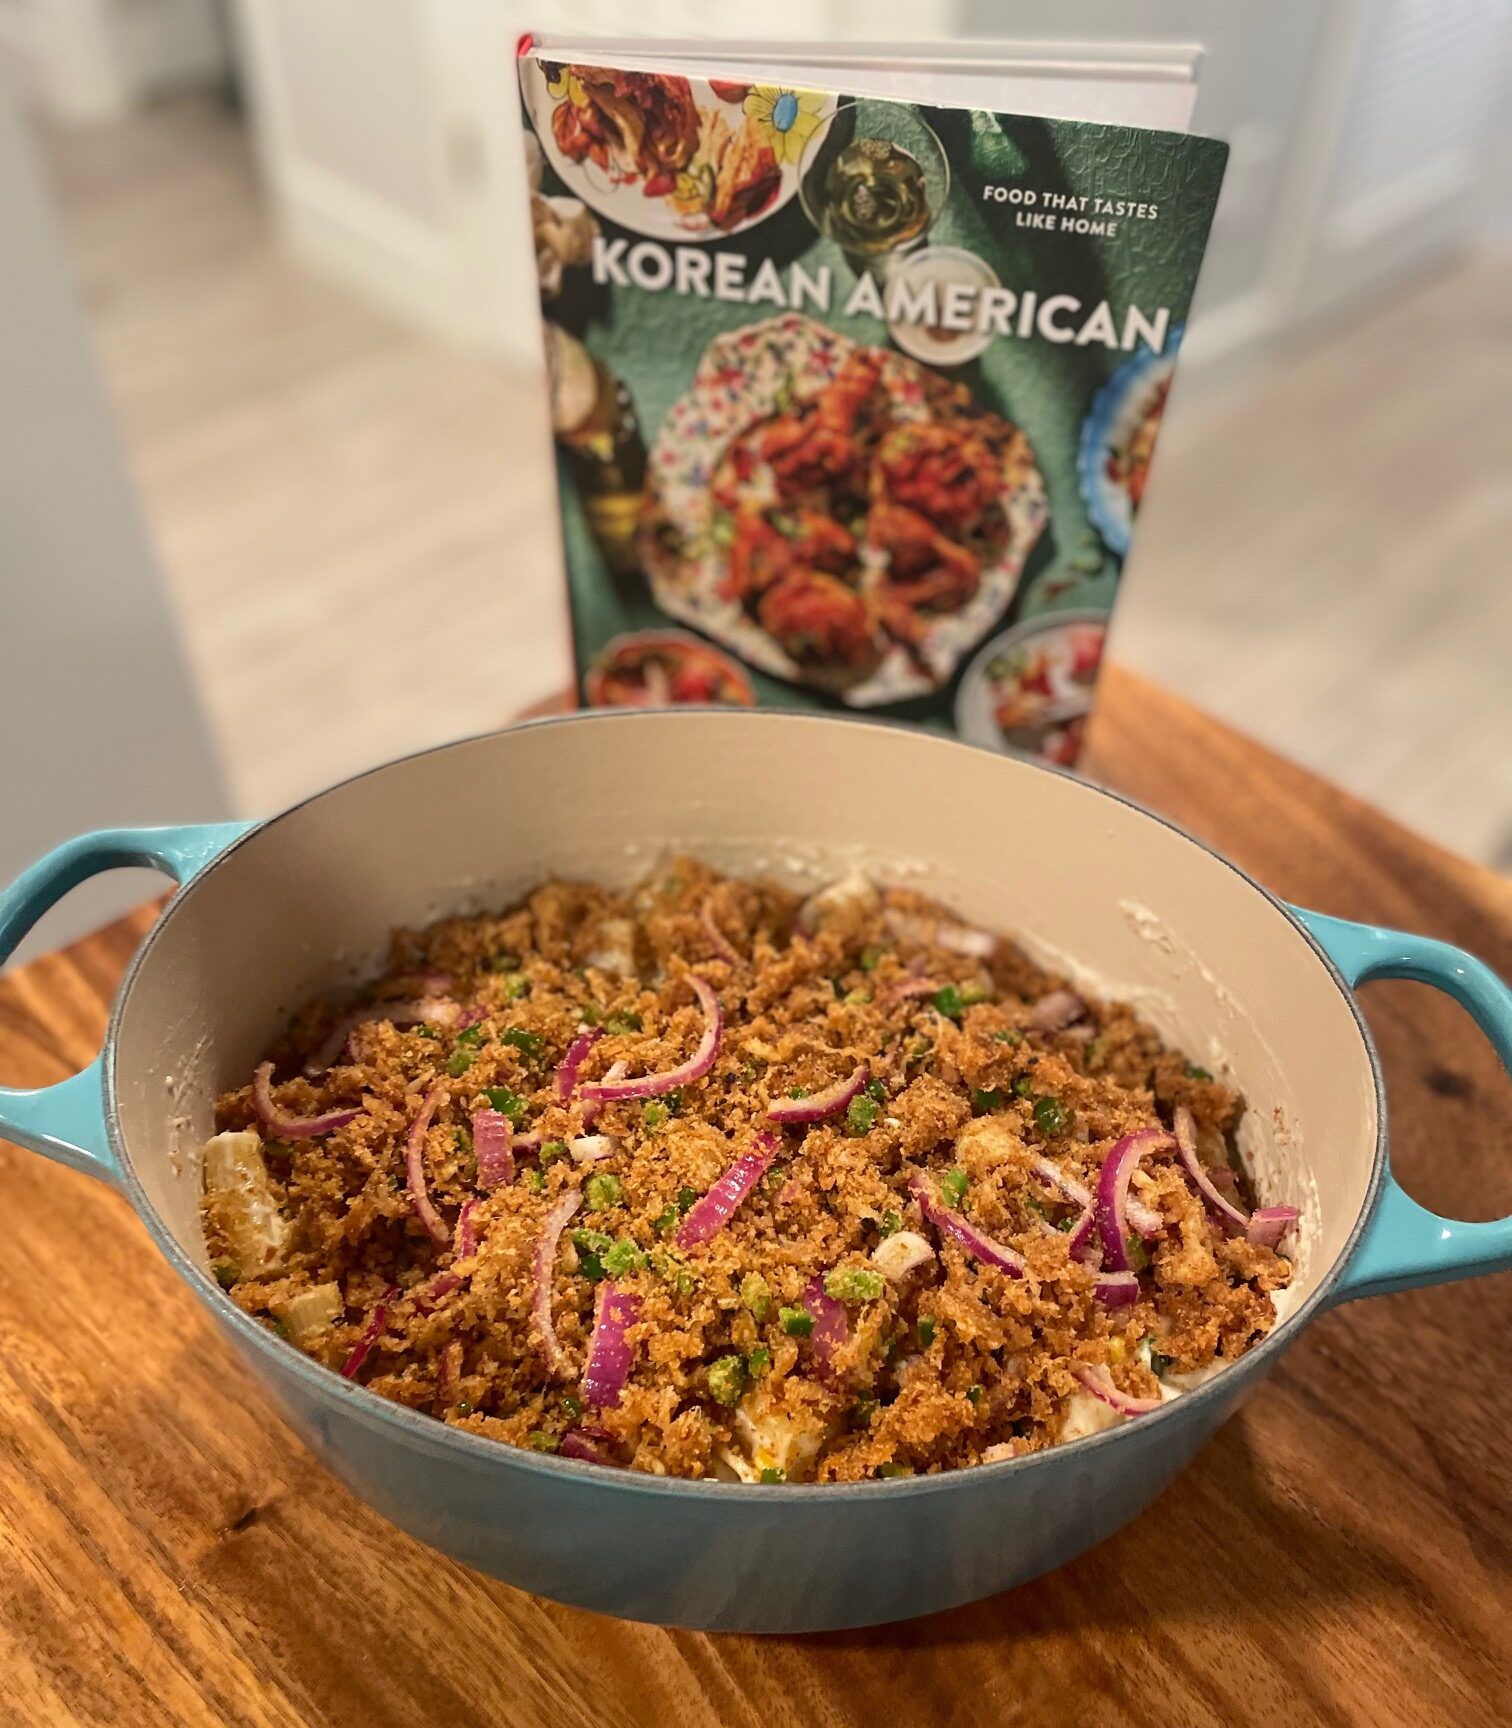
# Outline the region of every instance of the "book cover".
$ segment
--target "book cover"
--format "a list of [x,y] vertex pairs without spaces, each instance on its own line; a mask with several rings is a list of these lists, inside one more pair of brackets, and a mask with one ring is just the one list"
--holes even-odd
[[577,676],[583,701],[595,705],[719,702],[850,709],[952,730],[971,741],[1074,764],[1225,165],[1226,145],[1192,135],[1001,114],[772,83],[750,83],[552,59],[544,48],[519,58]]

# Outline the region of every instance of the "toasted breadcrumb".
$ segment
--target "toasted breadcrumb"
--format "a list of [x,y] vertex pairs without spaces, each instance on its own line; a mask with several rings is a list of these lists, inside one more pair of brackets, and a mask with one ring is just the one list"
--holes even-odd
[[[1219,1228],[1168,1149],[1145,1158],[1133,1192],[1162,1224],[1143,1249],[1138,1302],[1115,1310],[1096,1299],[1093,1269],[1071,1255],[1067,1230],[1077,1210],[1034,1174],[1041,1157],[1090,1190],[1119,1138],[1190,1108],[1204,1154],[1233,1192],[1243,1192],[1232,1148],[1243,1100],[1161,1043],[1123,1004],[1094,1002],[1064,1031],[1034,1030],[1033,1001],[1066,985],[1004,940],[985,958],[935,941],[948,914],[911,891],[835,892],[810,901],[679,857],[629,895],[582,883],[548,882],[504,914],[455,918],[392,938],[389,972],[355,1003],[310,1003],[273,1051],[278,1107],[297,1116],[357,1106],[353,1121],[317,1138],[279,1142],[258,1121],[249,1084],[218,1100],[220,1130],[257,1130],[281,1233],[276,1273],[244,1274],[219,1194],[205,1197],[206,1246],[234,1300],[333,1369],[342,1369],[387,1290],[386,1324],[353,1375],[378,1395],[503,1442],[550,1451],[584,1425],[621,1465],[659,1475],[829,1482],[956,1468],[1049,1447],[1087,1400],[1074,1369],[1103,1364],[1126,1392],[1156,1395],[1148,1351],[1180,1373],[1239,1357],[1271,1328],[1289,1260]],[[639,1299],[630,1373],[617,1407],[584,1411],[580,1381],[602,1277]],[[579,1093],[618,1064],[633,1078],[687,1062],[705,1027],[688,972],[718,993],[725,1029],[713,1069],[650,1109],[636,1098],[591,1106]],[[679,1218],[765,1132],[779,1141],[770,1167],[723,1228],[699,1246],[675,1246]],[[908,1182],[958,1185],[962,1215],[1027,1262],[1023,1279],[977,1261],[923,1217]],[[353,1009],[415,993],[417,977],[431,994],[476,1012],[440,1015],[459,1024],[360,1021],[331,1069],[308,1079],[303,1066]],[[470,1139],[473,1111],[504,1105],[545,1147],[517,1151],[514,1180],[483,1193]],[[548,1296],[564,1369],[550,1371],[532,1313],[535,1250],[546,1213],[571,1189],[586,1195],[559,1247]],[[406,1137],[428,1090],[441,1091],[422,1149],[426,1191],[449,1229],[468,1200],[474,1248],[434,1241],[418,1221],[406,1179]],[[872,1084],[849,1111],[807,1126],[776,1127],[765,1120],[771,1103],[824,1089],[865,1064]],[[844,1342],[826,1353],[802,1327],[806,1291],[834,1273],[853,1274]],[[916,1232],[935,1252],[897,1278],[876,1274],[873,1250],[897,1230]],[[555,1070],[585,1024],[601,1030],[564,1101]],[[564,1145],[588,1133],[608,1137],[609,1156],[586,1167]]]

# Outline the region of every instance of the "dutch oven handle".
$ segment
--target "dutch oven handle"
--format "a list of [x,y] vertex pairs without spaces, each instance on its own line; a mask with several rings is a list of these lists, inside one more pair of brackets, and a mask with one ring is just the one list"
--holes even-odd
[[[1512,1217],[1483,1222],[1444,1220],[1409,1197],[1392,1176],[1388,1162],[1379,1198],[1357,1250],[1350,1258],[1334,1291],[1339,1301],[1512,1269]],[[1469,1012],[1491,1042],[1506,1069],[1512,1075],[1512,990],[1479,959],[1446,942],[1294,908],[1295,915],[1315,938],[1351,988],[1378,978],[1404,979],[1427,984],[1453,997]]]
[[[67,841],[42,858],[0,893],[0,967],[34,924],[71,889],[105,870],[127,867],[157,868],[182,886],[255,824],[235,822],[174,827],[100,830]],[[79,1073],[50,1087],[28,1090],[0,1087],[0,1136],[113,1184],[120,1178],[106,1128],[101,1056],[97,1056]]]

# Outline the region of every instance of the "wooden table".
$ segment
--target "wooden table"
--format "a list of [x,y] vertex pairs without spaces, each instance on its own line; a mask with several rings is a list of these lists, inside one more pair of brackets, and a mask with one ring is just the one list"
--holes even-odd
[[[392,1727],[677,1724],[682,1728],[820,1728],[832,1724],[1267,1724],[1504,1724],[1512,1719],[1512,1484],[1511,1277],[1360,1303],[1320,1319],[1268,1383],[1152,1509],[1116,1538],[1058,1573],[956,1613],[877,1630],[793,1639],[713,1637],[618,1623],[527,1596],[471,1573],[399,1534],[330,1480],[258,1400],[121,1200],[88,1179],[0,1145],[6,1247],[0,1255],[0,1724]],[[1214,841],[1280,893],[1313,907],[1439,934],[1512,973],[1512,892],[1160,691],[1115,670],[1107,676],[1091,765],[1094,774]],[[1426,989],[1388,983],[1364,993],[1387,1072],[1397,1174],[1421,1200],[1466,1219],[1512,1210],[1512,1089],[1458,1010]],[[60,1079],[95,1051],[118,976],[152,916],[150,908],[0,982],[0,1083],[39,1084]]]

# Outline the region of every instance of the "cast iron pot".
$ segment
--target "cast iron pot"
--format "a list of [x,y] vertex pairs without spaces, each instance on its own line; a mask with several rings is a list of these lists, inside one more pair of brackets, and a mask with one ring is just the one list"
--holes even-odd
[[[545,720],[405,759],[349,781],[264,824],[100,832],[63,845],[0,896],[0,961],[41,913],[73,885],[104,868],[152,863],[182,885],[135,958],[116,1000],[102,1056],[76,1077],[38,1092],[0,1091],[0,1133],[115,1186],[283,1416],[341,1480],[400,1526],[464,1562],[530,1591],[617,1616],[710,1629],[794,1632],[871,1624],[931,1612],[999,1591],[1063,1563],[1124,1525],[1160,1491],[1321,1310],[1351,1298],[1512,1266],[1512,1222],[1448,1223],[1417,1206],[1390,1178],[1381,1074],[1351,988],[1369,977],[1413,977],[1458,997],[1512,1066],[1512,994],[1478,961],[1442,943],[1293,910],[1173,826],[1064,774],[914,731],[796,713],[672,711]],[[548,874],[629,881],[672,846],[719,866],[812,883],[861,864],[880,878],[920,882],[974,923],[1017,934],[1139,1010],[1249,1099],[1250,1161],[1263,1201],[1303,1208],[1295,1285],[1282,1323],[1239,1363],[1158,1411],[1042,1454],[942,1475],[853,1485],[760,1487],[668,1480],[524,1452],[450,1428],[343,1381],[237,1310],[209,1273],[198,1222],[199,1154],[218,1091],[242,1082],[297,1002],[371,973],[390,928],[470,907],[499,907]]]

